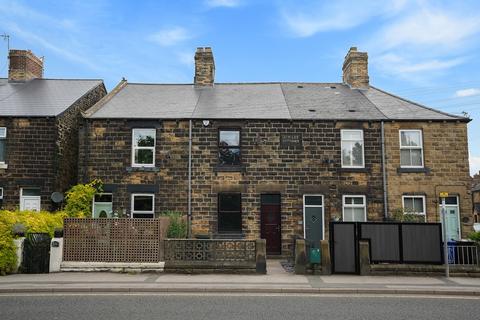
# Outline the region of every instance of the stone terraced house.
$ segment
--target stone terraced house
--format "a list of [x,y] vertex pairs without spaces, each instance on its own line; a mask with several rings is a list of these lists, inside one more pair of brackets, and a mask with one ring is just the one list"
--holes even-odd
[[467,235],[473,224],[471,204],[467,138],[467,118],[444,113],[401,98],[369,85],[367,54],[351,47],[343,65],[343,83],[214,83],[215,67],[212,49],[197,48],[195,56],[195,78],[192,84],[150,84],[121,82],[106,96],[84,114],[85,121],[80,134],[80,180],[85,182],[99,177],[105,184],[103,193],[96,196],[93,205],[94,217],[115,215],[148,218],[168,210],[188,213],[192,236],[267,238],[267,253],[286,255],[291,253],[294,236],[317,240],[329,237],[329,221],[383,221],[391,219],[394,212],[415,213],[422,221],[439,222],[439,192],[449,192],[449,237],[458,239]]
[[58,79],[43,79],[43,60],[26,50],[9,50],[9,78],[0,78],[0,208],[5,209],[38,210],[53,210],[57,206],[51,199],[52,193],[57,192],[63,193],[77,181],[78,149],[78,128],[82,120],[81,112],[91,107],[107,93],[102,80]]

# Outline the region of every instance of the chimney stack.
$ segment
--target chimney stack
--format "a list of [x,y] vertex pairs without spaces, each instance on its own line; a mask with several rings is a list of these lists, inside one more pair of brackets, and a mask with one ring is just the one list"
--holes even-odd
[[198,47],[195,54],[195,71],[194,82],[195,86],[211,86],[214,84],[215,70],[215,66],[213,54],[211,47]]
[[361,89],[365,89],[369,87],[368,62],[368,56],[367,52],[358,52],[356,47],[351,47],[348,52],[345,58],[342,69],[343,73],[343,83],[348,84],[352,88]]
[[22,82],[37,78],[43,78],[43,59],[39,58],[33,54],[30,50],[17,50],[13,49],[9,51],[9,73],[8,77],[9,81],[13,81]]

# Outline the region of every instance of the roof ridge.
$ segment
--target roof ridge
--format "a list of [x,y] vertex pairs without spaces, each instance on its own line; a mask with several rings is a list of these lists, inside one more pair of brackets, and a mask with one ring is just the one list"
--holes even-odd
[[[281,85],[284,84],[310,84],[325,85],[330,84],[341,85],[345,84],[338,82],[290,82],[274,81],[272,82],[220,82],[214,83],[213,88],[216,85],[260,85],[277,84]],[[194,83],[147,83],[133,82],[129,82],[128,85],[144,85],[173,86],[177,85],[182,86],[194,86]]]
[[281,83],[280,86],[279,84],[282,94],[285,104],[286,107],[289,114],[290,120],[294,119],[293,118],[292,115],[290,111],[290,108],[285,95],[284,89]]
[[106,95],[91,107],[82,113],[82,117],[88,118],[90,117],[98,111],[119,92],[126,86],[127,82],[127,80],[123,79],[117,84],[118,85],[114,88]]
[[[49,80],[68,81],[102,81],[103,83],[103,79],[97,78],[33,78],[35,79],[30,79],[30,81],[37,80]],[[0,80],[8,80],[8,78],[6,77],[0,77]],[[17,81],[14,83],[25,83],[29,81],[27,81]]]
[[381,108],[377,108],[379,107],[365,95],[365,90],[357,90],[376,108],[385,118],[386,119],[390,119],[384,112],[379,109]]
[[468,120],[470,121],[471,119],[466,117],[458,116],[439,110],[432,108],[416,102],[396,95],[378,88],[374,86],[369,86],[372,88],[385,94],[390,95],[390,96],[404,101],[418,106],[419,107],[438,113],[460,120]]

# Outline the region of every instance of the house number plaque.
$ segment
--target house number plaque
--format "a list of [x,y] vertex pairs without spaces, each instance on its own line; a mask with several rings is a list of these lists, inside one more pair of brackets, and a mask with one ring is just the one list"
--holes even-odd
[[299,133],[282,133],[280,137],[280,147],[283,148],[293,147],[297,148],[301,148],[302,146],[302,135]]

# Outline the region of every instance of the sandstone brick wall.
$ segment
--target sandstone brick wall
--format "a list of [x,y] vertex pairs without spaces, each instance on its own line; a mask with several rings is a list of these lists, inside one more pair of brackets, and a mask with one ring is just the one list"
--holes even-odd
[[5,209],[14,209],[19,208],[21,187],[39,187],[41,191],[42,208],[49,209],[51,204],[50,199],[50,195],[53,191],[54,178],[55,136],[55,118],[0,118],[0,126],[7,127],[7,137],[6,141],[7,153],[6,163],[9,167],[6,169],[0,169],[0,184],[4,189],[4,196],[2,206]]
[[40,188],[41,194],[41,210],[52,210],[56,208],[50,200],[51,193],[55,191],[64,192],[71,186],[76,183],[78,158],[78,126],[82,120],[80,112],[87,109],[105,95],[105,90],[103,83],[74,103],[70,108],[57,117],[32,117],[18,118],[6,117],[0,118],[0,126],[7,127],[7,137],[6,141],[7,149],[6,169],[0,169],[0,187],[4,187],[4,197],[2,203],[2,208],[9,209],[19,209],[20,197],[20,187],[31,187]]
[[132,193],[127,190],[127,185],[154,185],[158,190],[155,195],[155,211],[159,213],[168,210],[187,212],[188,155],[188,122],[164,121],[149,121],[148,127],[157,127],[155,162],[157,168],[151,169],[131,168],[132,128],[146,126],[142,121],[112,120],[88,120],[82,129],[80,159],[82,166],[80,173],[80,179],[86,182],[96,178],[100,179],[106,184],[115,184],[113,195],[113,210],[122,213],[130,213],[131,203],[130,198]]
[[[193,155],[192,190],[193,233],[217,233],[217,197],[219,192],[242,192],[242,226],[247,238],[254,239],[260,237],[260,194],[265,193],[281,193],[283,253],[288,254],[291,249],[293,234],[303,235],[303,207],[302,200],[303,194],[323,194],[325,198],[325,213],[326,237],[328,237],[328,222],[336,216],[342,217],[342,194],[367,195],[368,220],[383,220],[380,132],[380,124],[324,121],[226,121],[214,120],[207,128],[199,121],[193,121]],[[157,126],[156,159],[156,169],[131,169],[131,129],[142,125],[142,121],[88,119],[83,131],[86,136],[81,136],[82,179],[86,181],[96,178],[101,178],[106,185],[115,184],[113,195],[114,210],[130,212],[130,196],[128,185],[157,185],[155,211],[174,210],[187,212],[188,121],[156,121],[144,127]],[[242,172],[222,172],[218,167],[218,130],[222,127],[241,127],[242,151]],[[340,168],[340,132],[342,128],[364,128],[366,169],[345,171]],[[303,148],[280,148],[280,137],[281,133],[298,133],[302,135]]]
[[55,190],[63,192],[76,183],[78,174],[78,141],[79,137],[78,133],[80,125],[84,122],[81,112],[85,111],[106,95],[106,90],[103,83],[93,89],[78,100],[64,112],[56,118],[56,124],[57,131],[56,142],[57,149],[55,160]]
[[[466,237],[472,227],[472,207],[470,191],[470,183],[468,153],[467,127],[466,123],[456,122],[394,122],[385,124],[386,151],[387,157],[388,193],[388,201],[389,211],[402,207],[402,195],[415,193],[426,196],[427,222],[439,222],[438,196],[440,192],[448,192],[453,195],[458,195],[460,204],[460,214],[462,237]],[[400,164],[399,129],[421,129],[423,134],[423,148],[425,172],[399,172]]]

